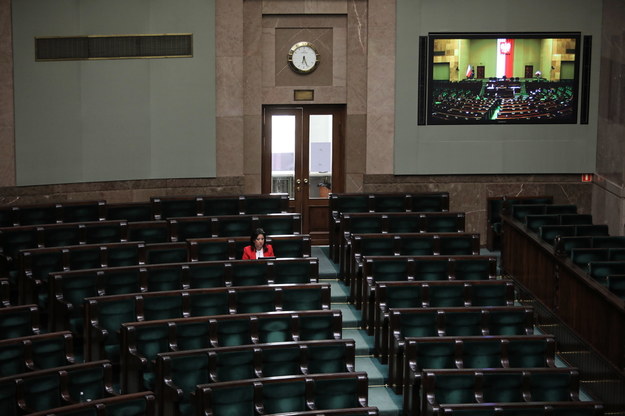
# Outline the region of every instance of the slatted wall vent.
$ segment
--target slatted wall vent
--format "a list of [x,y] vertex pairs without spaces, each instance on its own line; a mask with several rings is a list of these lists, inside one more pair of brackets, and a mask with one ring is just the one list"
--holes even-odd
[[193,56],[192,34],[162,34],[152,35],[141,34],[136,35],[92,36],[52,37],[35,37],[35,57],[37,61],[78,60],[121,59],[146,58],[177,58]]

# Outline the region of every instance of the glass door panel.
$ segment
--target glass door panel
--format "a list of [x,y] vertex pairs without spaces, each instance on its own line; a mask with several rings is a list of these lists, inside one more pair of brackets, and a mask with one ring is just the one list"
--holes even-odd
[[333,114],[311,114],[309,117],[309,158],[308,164],[309,198],[327,198],[331,189],[332,173]]
[[295,171],[295,148],[296,132],[295,127],[296,117],[293,115],[271,115],[271,193],[287,193],[292,200],[295,196],[294,193]]

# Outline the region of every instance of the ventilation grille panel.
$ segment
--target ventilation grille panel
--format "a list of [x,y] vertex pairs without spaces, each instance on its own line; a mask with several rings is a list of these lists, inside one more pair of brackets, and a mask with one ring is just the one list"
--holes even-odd
[[97,36],[51,37],[35,37],[35,57],[37,61],[64,60],[118,59],[192,57],[192,34],[164,34],[160,35],[131,35]]

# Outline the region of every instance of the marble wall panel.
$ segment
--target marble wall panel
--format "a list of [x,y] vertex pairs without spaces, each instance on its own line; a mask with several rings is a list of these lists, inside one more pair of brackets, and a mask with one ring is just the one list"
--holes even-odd
[[217,176],[236,176],[242,174],[244,167],[244,125],[242,116],[235,116],[231,117],[217,117],[217,136],[222,138],[216,142],[217,161]]
[[13,92],[13,65],[12,42],[11,0],[0,0],[0,72],[2,75],[0,78],[0,186],[14,186],[16,182],[15,162],[14,115]]

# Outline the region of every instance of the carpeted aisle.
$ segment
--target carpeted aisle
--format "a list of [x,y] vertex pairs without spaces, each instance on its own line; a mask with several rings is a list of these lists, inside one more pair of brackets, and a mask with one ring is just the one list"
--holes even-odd
[[312,256],[319,258],[319,267],[320,281],[331,282],[332,298],[332,308],[342,310],[343,320],[343,338],[356,340],[356,371],[366,371],[369,379],[369,405],[378,407],[381,416],[400,416],[402,409],[402,396],[396,394],[386,386],[388,374],[388,366],[380,363],[378,359],[373,356],[373,338],[360,328],[361,312],[348,302],[349,288],[338,279],[338,266],[330,260],[328,246],[314,246],[312,250]]

